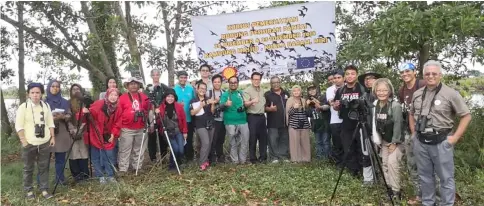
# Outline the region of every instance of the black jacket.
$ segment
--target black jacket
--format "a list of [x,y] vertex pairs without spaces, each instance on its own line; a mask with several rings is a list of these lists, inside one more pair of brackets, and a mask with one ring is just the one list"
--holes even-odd
[[275,112],[266,112],[267,114],[267,128],[282,128],[286,127],[285,108],[287,99],[291,96],[285,90],[281,89],[281,94],[279,95],[276,93],[272,91],[272,88],[271,90],[266,92],[264,95],[266,100],[266,105],[264,106],[268,107],[272,105],[270,104],[273,103],[277,107],[277,111]]

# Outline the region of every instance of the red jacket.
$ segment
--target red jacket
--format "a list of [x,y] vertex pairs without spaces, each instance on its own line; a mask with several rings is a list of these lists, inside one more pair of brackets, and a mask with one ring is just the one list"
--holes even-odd
[[[122,128],[130,129],[135,130],[143,129],[145,127],[145,123],[142,117],[138,117],[138,121],[134,123],[135,111],[132,106],[138,106],[133,104],[136,99],[139,104],[139,110],[144,113],[146,120],[148,117],[148,111],[151,104],[147,96],[143,93],[138,92],[137,94],[132,95],[133,102],[130,99],[128,93],[126,93],[120,96],[118,102],[118,109],[116,109],[116,117],[118,117],[114,129],[113,134],[119,135]],[[139,96],[142,98],[140,103]]]
[[[89,109],[92,118],[94,122],[90,123],[89,126],[84,133],[84,140],[85,144],[89,144],[99,149],[109,150],[113,149],[119,136],[119,132],[117,135],[113,132],[115,123],[117,119],[116,112],[108,118],[103,110],[104,104],[104,100],[98,100],[93,103]],[[104,143],[104,138],[103,135],[106,131],[109,135],[114,134],[115,137],[113,142],[109,143]],[[83,124],[87,122],[82,112],[80,117],[78,112],[77,116],[79,120],[81,117]],[[95,130],[97,129],[101,136],[98,136]],[[103,149],[103,144],[105,145]]]
[[[187,125],[185,112],[183,106],[180,104],[176,102],[174,102],[175,111],[178,118],[178,123],[179,129],[182,134],[186,134],[188,133],[188,129]],[[165,114],[165,110],[166,106],[164,100],[163,102],[159,107],[160,111],[160,115],[161,119],[163,119]],[[160,125],[159,132],[163,134],[163,130],[160,123],[160,119],[158,119],[157,125]]]

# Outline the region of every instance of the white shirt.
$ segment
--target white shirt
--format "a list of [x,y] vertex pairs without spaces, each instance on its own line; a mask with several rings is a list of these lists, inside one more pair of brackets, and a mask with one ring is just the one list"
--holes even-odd
[[[331,105],[330,112],[331,110],[331,115],[330,124],[342,123],[343,121],[339,116],[339,112],[333,109],[333,108]],[[337,90],[335,85],[334,85],[330,87],[326,90],[326,97],[328,102],[332,101],[335,97],[336,93]]]

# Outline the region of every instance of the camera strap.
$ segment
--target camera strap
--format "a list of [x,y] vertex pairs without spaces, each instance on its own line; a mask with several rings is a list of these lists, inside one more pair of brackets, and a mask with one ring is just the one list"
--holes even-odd
[[[442,83],[439,83],[439,84],[436,89],[435,93],[430,103],[430,108],[429,106],[428,114],[426,115],[430,114],[430,112],[434,104],[435,99],[437,95],[440,91],[442,87]],[[428,87],[426,86],[423,91],[422,98],[421,107],[420,116],[422,116],[423,108],[423,104],[426,96],[427,90]]]
[[[142,105],[142,99],[140,94],[138,91],[137,95],[138,93],[139,105],[141,111]],[[132,96],[131,93],[128,92],[129,100],[130,98],[131,103],[133,103],[133,101],[134,101]]]
[[[35,119],[35,117],[33,109],[33,105],[32,105],[31,106],[32,116],[34,124],[35,125],[36,124]],[[42,109],[43,112],[44,110],[43,105],[41,100],[40,102],[40,105]],[[27,107],[27,102],[26,104],[26,109]],[[44,118],[44,122],[45,124],[45,120]],[[32,101],[31,103],[32,104]]]

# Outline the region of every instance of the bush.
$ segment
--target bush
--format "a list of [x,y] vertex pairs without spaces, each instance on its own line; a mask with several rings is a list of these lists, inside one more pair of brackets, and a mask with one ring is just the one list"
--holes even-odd
[[456,168],[469,169],[473,171],[476,169],[484,169],[484,139],[482,138],[484,135],[484,127],[482,126],[484,123],[484,108],[479,108],[472,111],[472,120],[466,132],[460,141],[456,146],[455,151],[455,156],[454,160],[455,162]]

